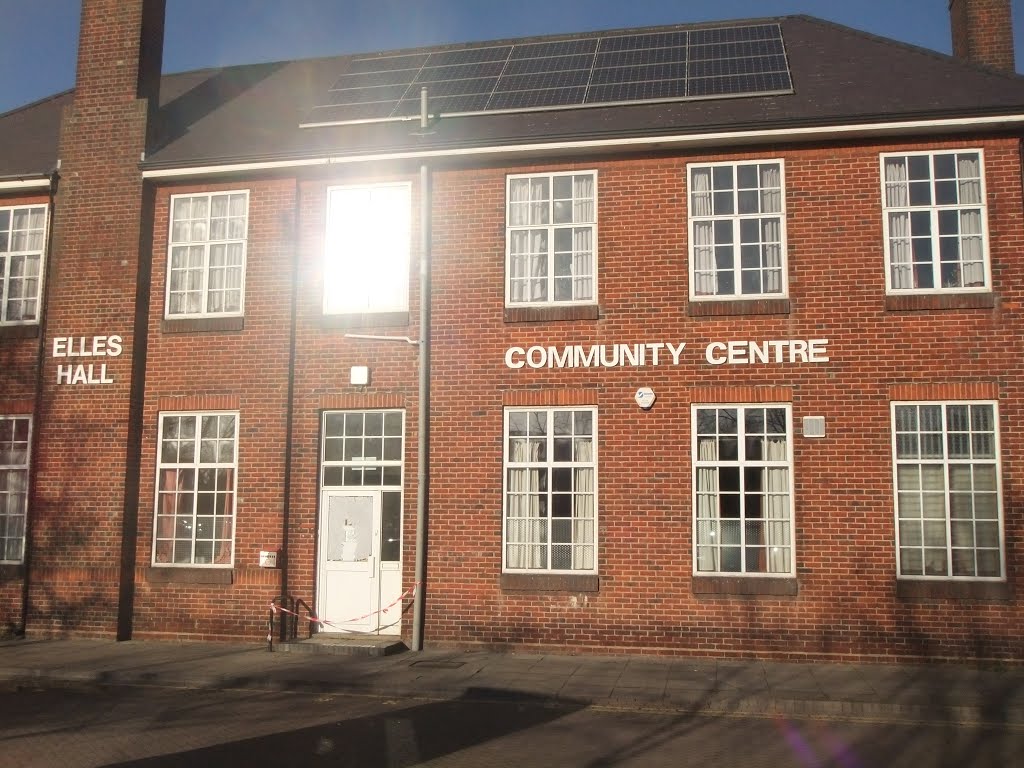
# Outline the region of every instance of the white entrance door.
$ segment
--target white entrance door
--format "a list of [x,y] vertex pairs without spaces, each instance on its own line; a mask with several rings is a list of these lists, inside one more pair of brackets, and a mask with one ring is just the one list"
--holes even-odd
[[353,632],[376,632],[380,626],[381,571],[380,566],[381,492],[372,490],[346,491],[329,490],[323,492],[319,538],[319,572],[316,609],[320,619],[326,621],[321,631],[338,633]]

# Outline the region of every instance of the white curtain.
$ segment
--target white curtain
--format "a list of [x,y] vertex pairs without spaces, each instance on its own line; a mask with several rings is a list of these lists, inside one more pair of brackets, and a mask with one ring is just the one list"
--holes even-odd
[[[592,466],[574,468],[574,493],[572,535],[572,569],[577,570],[593,570],[594,566],[595,535],[594,502],[594,470]],[[578,439],[574,441],[574,462],[589,463],[593,461],[593,445],[591,441]]]
[[[767,467],[765,471],[765,490],[766,542],[768,549],[768,572],[773,573],[786,573],[790,572],[791,541],[790,532],[791,528],[789,494],[789,469],[785,467]],[[787,447],[785,438],[780,436],[769,436],[766,440],[766,460],[783,462],[787,460]]]
[[[719,540],[718,505],[718,472],[716,467],[697,467],[697,570],[703,572],[714,572],[719,570]],[[698,438],[698,461],[714,461],[717,457],[715,437],[702,438]]]
[[[506,564],[510,568],[534,569],[546,567],[547,533],[547,519],[541,516],[540,495],[541,477],[546,469],[514,467],[509,470],[506,516],[507,538]],[[510,461],[518,463],[537,462],[540,454],[540,442],[523,440],[515,440],[511,448]]]
[[[510,232],[510,301],[515,302],[545,301],[548,297],[547,263],[548,259],[548,229],[519,229]],[[549,217],[547,179],[515,179],[510,184],[510,208],[509,227],[524,227],[548,224]]]
[[761,164],[759,170],[761,191],[760,200],[760,213],[781,213],[781,172],[778,164]]
[[[910,215],[908,211],[895,211],[888,214],[889,232],[889,252],[891,283],[893,289],[909,289],[914,287],[913,280],[910,232]],[[905,163],[902,159],[886,160],[885,167],[885,181],[886,207],[890,209],[906,207],[909,201],[907,182],[907,172]]]
[[767,218],[761,220],[764,267],[763,275],[764,279],[762,290],[766,293],[781,293],[782,287],[781,220],[776,218]]
[[[964,286],[984,286],[984,270],[982,228],[982,216],[980,208],[962,209],[960,213],[960,253]],[[957,174],[959,178],[959,202],[961,206],[980,206],[982,202],[980,174],[980,157],[975,154],[960,154],[957,163]]]
[[[693,225],[693,254],[694,294],[700,296],[717,294],[717,279],[715,268],[713,225],[712,221],[695,221]],[[710,169],[694,170],[691,176],[690,213],[691,219],[698,217],[710,217],[712,213],[711,178]]]

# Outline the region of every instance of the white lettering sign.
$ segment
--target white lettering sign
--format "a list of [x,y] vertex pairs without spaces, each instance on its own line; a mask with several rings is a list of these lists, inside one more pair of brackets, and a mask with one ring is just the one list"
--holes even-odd
[[[117,334],[107,336],[77,337],[53,337],[52,358],[76,358],[119,357],[123,351],[122,337]],[[82,363],[78,364],[57,364],[57,384],[112,384],[115,380],[107,373],[107,363]]]
[[[649,342],[634,344],[569,345],[561,347],[536,345],[527,347],[514,346],[507,349],[504,357],[505,365],[511,369],[622,367],[657,366],[671,359],[671,365],[679,366],[687,342]],[[708,344],[704,352],[705,361],[711,365],[794,364],[816,364],[829,362],[828,339],[754,340],[715,341]]]

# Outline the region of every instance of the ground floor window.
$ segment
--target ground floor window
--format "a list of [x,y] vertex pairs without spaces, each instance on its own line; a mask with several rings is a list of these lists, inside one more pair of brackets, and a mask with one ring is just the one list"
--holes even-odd
[[596,409],[591,408],[507,409],[505,413],[504,570],[509,571],[545,571],[596,572],[597,502]]
[[233,563],[234,526],[237,473],[238,414],[229,412],[209,413],[162,413],[159,422],[159,447],[157,461],[157,490],[153,560],[155,565],[227,566]]
[[897,528],[898,572],[901,577],[980,578],[1000,578],[1004,576],[1002,549],[1002,515],[999,488],[999,455],[996,404],[991,402],[892,403]]
[[380,557],[382,562],[397,562],[401,560],[401,537],[404,437],[404,412],[397,410],[382,411],[330,411],[323,414],[322,435],[322,487],[343,489],[366,488],[381,488],[381,540]]
[[24,558],[25,532],[28,502],[28,491],[31,425],[31,418],[27,416],[0,416],[0,562],[11,563],[21,563]]
[[792,533],[792,450],[790,410],[788,405],[702,405],[693,407],[694,573],[765,574],[794,575]]

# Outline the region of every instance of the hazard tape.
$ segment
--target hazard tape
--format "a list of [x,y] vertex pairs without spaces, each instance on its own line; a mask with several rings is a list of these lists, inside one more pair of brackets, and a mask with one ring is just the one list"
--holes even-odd
[[[418,584],[418,582],[396,599],[386,606],[377,610],[345,621],[337,622],[319,618],[315,616],[309,616],[308,621],[317,623],[322,627],[326,626],[339,627],[345,624],[350,624],[370,617],[379,613],[386,614],[389,610],[402,601],[408,596],[415,595]],[[270,603],[270,609],[273,614],[280,612],[292,615],[301,618],[298,613],[272,603]]]

